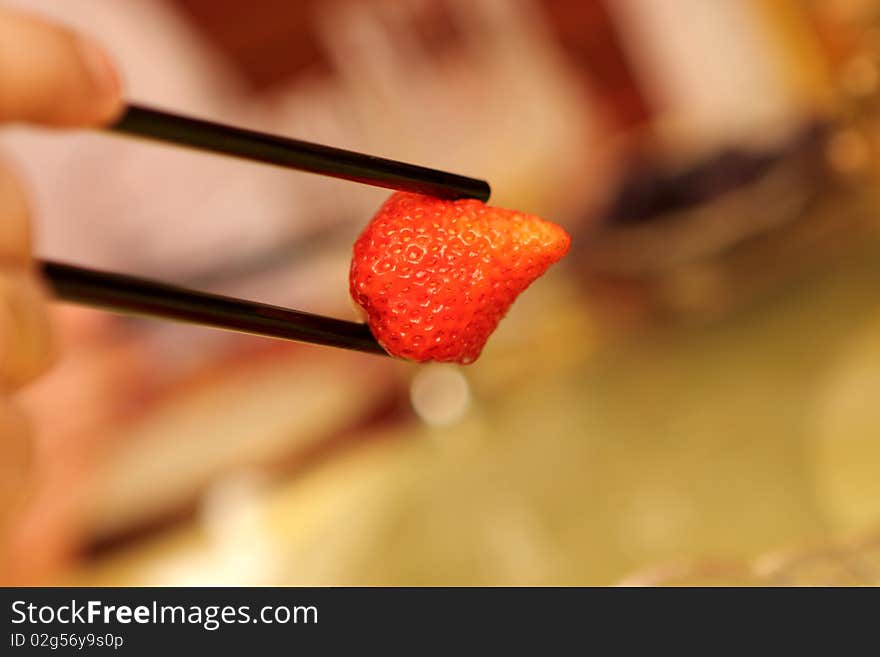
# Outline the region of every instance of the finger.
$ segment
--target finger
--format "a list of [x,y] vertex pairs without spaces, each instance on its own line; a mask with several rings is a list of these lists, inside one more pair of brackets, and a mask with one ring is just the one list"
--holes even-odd
[[18,180],[9,167],[5,166],[0,161],[0,265],[7,266],[29,266],[31,259],[31,235],[28,204],[25,192]]
[[54,24],[7,9],[0,9],[0,122],[30,122],[59,126],[91,126],[111,121],[122,110],[121,85],[115,67],[103,49],[93,41]]
[[23,414],[5,399],[0,399],[0,543],[4,543],[3,539],[5,532],[18,512],[31,491],[32,451],[33,447],[30,438],[29,427]]
[[54,346],[48,314],[47,294],[34,273],[25,269],[0,269],[0,386],[6,390],[14,390],[33,379],[50,365],[54,357]]

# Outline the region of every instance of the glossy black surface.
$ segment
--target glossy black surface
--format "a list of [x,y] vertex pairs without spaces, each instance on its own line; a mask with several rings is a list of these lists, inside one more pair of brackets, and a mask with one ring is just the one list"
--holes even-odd
[[246,333],[386,355],[366,325],[239,299],[194,291],[154,281],[120,274],[103,272],[44,260],[42,264],[43,273],[59,299],[117,312],[190,323]]
[[488,202],[491,191],[488,182],[450,173],[327,146],[272,135],[181,116],[131,104],[123,116],[111,129],[118,132],[251,160],[391,189],[425,194],[447,199],[473,198]]

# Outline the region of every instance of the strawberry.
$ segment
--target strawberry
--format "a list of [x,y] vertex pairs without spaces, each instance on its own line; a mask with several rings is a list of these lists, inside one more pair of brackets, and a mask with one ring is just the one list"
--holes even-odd
[[350,291],[355,302],[365,310],[370,327],[378,342],[392,355],[422,362],[431,361],[470,363],[478,358],[487,340],[518,295],[570,250],[570,237],[561,227],[532,215],[488,206],[477,200],[447,201],[428,196],[398,192],[389,197],[354,245],[350,274]]

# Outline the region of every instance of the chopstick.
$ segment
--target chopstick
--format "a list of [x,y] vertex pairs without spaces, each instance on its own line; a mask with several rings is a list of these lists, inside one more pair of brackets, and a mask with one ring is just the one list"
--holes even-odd
[[[387,356],[366,325],[225,296],[201,292],[138,277],[96,270],[50,261],[41,261],[42,271],[54,293],[61,300],[123,313],[195,324],[256,335],[336,347]],[[125,135],[135,136],[386,188],[424,194],[447,199],[472,198],[487,202],[491,192],[488,182],[455,174],[336,148],[182,116],[137,105],[130,104],[121,118],[108,130]]]
[[202,325],[250,334],[342,348],[375,354],[388,355],[378,343],[366,325],[240,299],[195,291],[150,280],[131,276],[95,270],[44,260],[41,264],[44,276],[59,299],[118,312]]
[[251,160],[381,187],[430,195],[446,199],[473,198],[487,202],[491,192],[489,184],[485,181],[419,166],[350,151],[182,116],[131,104],[118,122],[109,128],[114,132],[142,137]]

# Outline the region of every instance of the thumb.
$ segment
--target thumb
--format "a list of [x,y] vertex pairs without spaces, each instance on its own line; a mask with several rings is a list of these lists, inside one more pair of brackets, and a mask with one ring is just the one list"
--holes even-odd
[[105,51],[96,43],[55,24],[7,9],[0,9],[0,122],[25,122],[56,126],[90,126],[106,123],[114,119],[122,110],[121,84],[115,67]]

